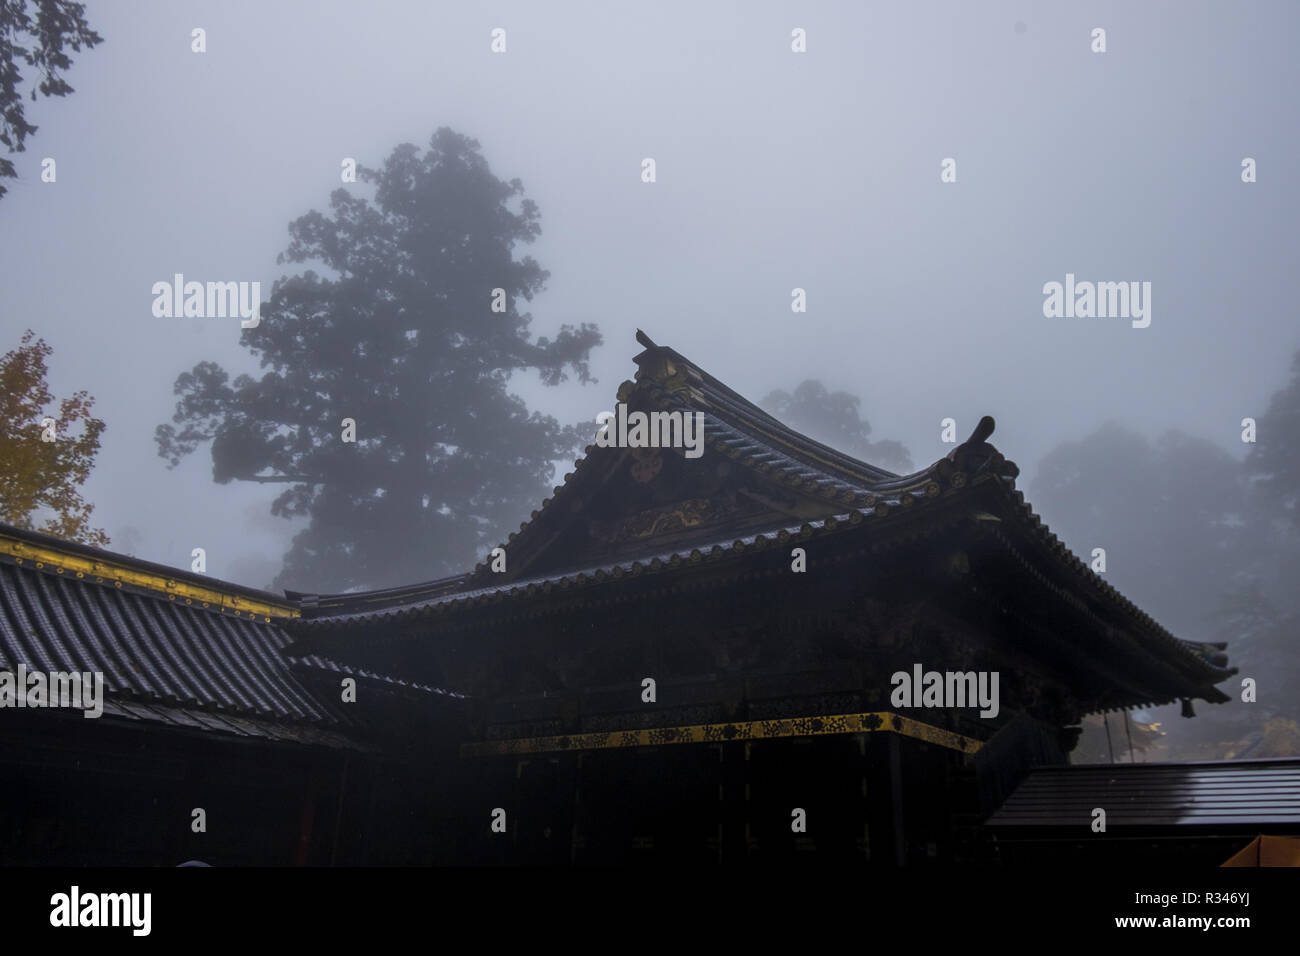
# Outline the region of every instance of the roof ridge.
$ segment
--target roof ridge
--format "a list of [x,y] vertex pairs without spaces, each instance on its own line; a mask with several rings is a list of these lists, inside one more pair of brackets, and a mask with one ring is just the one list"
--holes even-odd
[[60,575],[69,570],[78,579],[91,578],[93,583],[131,588],[173,600],[182,596],[188,604],[197,601],[206,609],[209,605],[266,619],[296,617],[300,612],[292,598],[281,598],[272,593],[102,549],[64,540],[47,534],[0,523],[0,560],[10,559],[15,565]]
[[[714,435],[704,440],[730,459],[743,457],[725,443],[735,439],[717,437],[718,427],[752,437],[761,444],[766,438],[776,443],[767,450],[820,475],[821,479],[851,488],[822,488],[819,478],[787,468],[775,472],[775,477],[839,507],[860,502],[864,496],[883,494],[905,495],[910,490],[932,495],[938,491],[936,476],[946,478],[954,469],[953,456],[970,448],[987,448],[989,453],[980,470],[996,463],[998,474],[1016,475],[1020,470],[984,441],[993,431],[993,418],[984,415],[969,439],[947,456],[902,477],[858,460],[791,429],[670,347],[658,345],[638,328],[635,339],[646,348],[633,359],[638,367],[635,381],[623,381],[617,392],[617,401],[625,403],[638,389],[651,393],[662,407],[673,404],[709,415],[715,420]],[[539,519],[548,514],[556,497],[585,477],[591,466],[594,444],[588,444],[572,469],[519,527],[493,548],[507,549],[535,533]],[[488,564],[486,559],[478,562],[461,583],[461,590],[487,580]],[[735,407],[732,416],[743,420],[733,425],[717,414],[717,407],[724,402]],[[682,394],[694,391],[706,401],[683,401]],[[703,389],[713,390],[715,403],[711,405]],[[756,427],[755,420],[768,427],[766,432]],[[759,464],[759,471],[769,471],[768,465]]]
[[[639,365],[634,388],[643,384],[663,386],[679,403],[681,394],[691,392],[689,376],[681,377],[681,369],[687,369],[713,390],[722,407],[753,427],[766,428],[765,437],[776,441],[788,451],[801,452],[820,464],[843,471],[859,480],[871,483],[904,477],[859,459],[796,430],[722,382],[697,364],[670,347],[656,345],[638,329],[638,340],[648,348],[633,359]],[[710,407],[707,396],[704,411]]]

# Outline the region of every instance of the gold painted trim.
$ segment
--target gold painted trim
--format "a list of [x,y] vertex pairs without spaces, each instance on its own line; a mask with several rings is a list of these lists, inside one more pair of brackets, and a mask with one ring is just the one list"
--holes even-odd
[[710,724],[471,742],[461,745],[461,757],[473,757],[555,752],[568,752],[626,747],[660,746],[672,744],[713,743],[884,731],[896,733],[964,753],[973,754],[983,745],[981,741],[890,712],[865,713]]
[[39,570],[51,565],[58,573],[74,570],[78,579],[93,577],[97,583],[111,583],[118,588],[126,585],[138,587],[168,595],[169,599],[185,598],[187,603],[229,611],[238,616],[251,618],[260,617],[267,623],[273,618],[298,618],[301,613],[299,609],[290,605],[275,604],[224,592],[218,590],[154,573],[141,571],[121,562],[97,560],[48,546],[36,545],[5,535],[0,535],[0,553],[12,556],[19,567],[31,560]]

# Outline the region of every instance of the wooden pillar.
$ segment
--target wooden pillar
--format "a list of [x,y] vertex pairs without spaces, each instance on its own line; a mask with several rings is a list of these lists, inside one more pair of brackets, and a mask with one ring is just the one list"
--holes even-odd
[[[307,769],[303,800],[299,820],[299,834],[292,861],[293,866],[307,866],[311,861],[311,845],[316,803],[321,786],[320,773],[314,764]],[[335,844],[338,839],[335,833]]]
[[572,797],[572,824],[570,830],[570,864],[576,864],[581,860],[585,839],[581,831],[582,809],[582,796],[584,753],[580,752],[576,755],[576,763],[573,776]]
[[858,849],[863,855],[863,860],[869,864],[873,858],[872,834],[869,823],[870,803],[873,795],[869,786],[870,766],[868,746],[869,734],[857,734],[856,739],[859,750],[860,760],[859,765],[861,801],[859,810],[861,821],[861,835],[858,840]]
[[336,865],[340,862],[339,855],[343,821],[352,759],[351,754],[344,754],[340,772],[338,796],[334,822],[332,830],[330,856],[330,865]]
[[720,838],[720,859],[723,864],[732,865],[742,864],[746,861],[748,852],[747,837],[746,763],[745,744],[741,741],[728,741],[720,745],[719,790],[721,831]]
[[895,733],[879,731],[868,735],[867,754],[868,825],[872,864],[879,866],[904,866],[906,861],[906,850],[901,779],[901,756],[899,738]]

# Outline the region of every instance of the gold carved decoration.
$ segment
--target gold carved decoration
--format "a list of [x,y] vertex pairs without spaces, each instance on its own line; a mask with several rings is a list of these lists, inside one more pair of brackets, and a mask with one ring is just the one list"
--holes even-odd
[[461,744],[461,757],[467,758],[517,754],[586,751],[614,748],[772,739],[812,736],[889,732],[967,754],[977,753],[983,742],[891,711],[810,717],[743,721],[726,723],[610,731],[530,738],[475,741]]
[[707,521],[721,517],[726,511],[707,498],[688,499],[671,506],[642,512],[629,518],[614,536],[616,541],[634,540],[672,533],[699,526]]

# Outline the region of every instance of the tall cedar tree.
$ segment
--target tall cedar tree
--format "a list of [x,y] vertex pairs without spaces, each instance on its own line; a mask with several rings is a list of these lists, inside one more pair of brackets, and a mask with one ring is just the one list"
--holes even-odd
[[[1265,677],[1257,703],[1198,709],[1203,720],[1167,722],[1169,759],[1202,759],[1265,754],[1274,744],[1261,744],[1267,720],[1300,717],[1296,703],[1300,680],[1295,649],[1296,618],[1285,611],[1294,584],[1278,571],[1294,564],[1298,541],[1290,522],[1273,520],[1280,509],[1270,496],[1249,490],[1250,471],[1218,445],[1171,430],[1154,442],[1109,422],[1080,441],[1064,442],[1044,458],[1027,494],[1053,530],[1086,561],[1099,545],[1107,550],[1107,579],[1177,635],[1191,639],[1227,641],[1230,661],[1244,676]],[[1286,446],[1296,434],[1278,418],[1273,440]],[[1232,697],[1240,694],[1239,676],[1219,686]]]
[[1079,556],[1090,564],[1094,547],[1106,549],[1106,579],[1172,631],[1192,640],[1212,639],[1207,623],[1221,596],[1235,586],[1253,545],[1244,532],[1244,485],[1239,462],[1218,445],[1171,429],[1154,441],[1110,421],[1080,440],[1063,442],[1043,459],[1026,493],[1049,526]]
[[1274,394],[1264,415],[1259,418],[1256,444],[1252,444],[1246,463],[1246,469],[1254,487],[1256,504],[1261,516],[1286,518],[1300,531],[1300,351],[1292,359],[1291,380]]
[[[30,100],[35,101],[38,95],[63,97],[75,90],[61,75],[73,63],[66,50],[80,52],[84,46],[88,50],[103,41],[87,24],[84,17],[85,4],[56,0],[0,0],[0,141],[11,153],[24,152],[26,138],[39,129],[26,121],[23,99],[21,63],[35,68],[40,79],[30,92]],[[2,180],[16,178],[16,168],[11,160],[0,156],[0,199],[8,192]]]
[[[103,530],[90,528],[89,521],[93,506],[82,499],[78,489],[90,473],[106,423],[89,415],[94,401],[84,390],[62,400],[56,415],[48,412],[54,398],[46,382],[47,359],[53,350],[29,329],[22,338],[20,347],[0,357],[0,521],[26,529],[37,530],[69,540],[101,547],[110,542]],[[46,418],[54,420],[47,429]]]
[[1295,586],[1300,577],[1300,351],[1293,357],[1290,380],[1273,394],[1268,409],[1258,418],[1256,441],[1251,447],[1243,467],[1251,488],[1246,498],[1252,542],[1258,554],[1252,590],[1239,589],[1221,611],[1224,630],[1232,628],[1242,633],[1239,643],[1261,675],[1260,705],[1267,699],[1279,715],[1300,721],[1300,590]]
[[899,474],[907,474],[913,470],[910,454],[902,444],[894,440],[870,441],[871,426],[859,413],[861,399],[843,391],[830,392],[821,381],[810,379],[799,384],[792,394],[781,390],[773,390],[760,403],[761,407],[789,427],[835,449],[879,468]]
[[[173,464],[210,438],[215,481],[286,482],[270,511],[279,517],[310,516],[309,526],[296,536],[276,583],[320,592],[399,585],[466,570],[545,496],[554,461],[570,458],[590,436],[533,411],[506,390],[512,373],[537,372],[548,386],[567,380],[566,367],[589,383],[588,355],[601,338],[594,325],[563,326],[556,338],[531,340],[530,315],[517,311],[518,298],[531,301],[549,276],[530,256],[515,260],[514,247],[540,235],[539,212],[517,179],[505,183],[492,175],[476,141],[441,127],[422,156],[413,144],[398,146],[379,170],[358,166],[358,181],[375,186],[372,199],[341,188],[331,194],[331,217],[312,211],[290,225],[291,242],[280,263],[322,262],[329,277],[310,271],[277,280],[257,326],[242,332],[242,341],[269,371],[258,380],[242,374],[231,383],[218,365],[204,361],[176,379],[178,429],[162,424],[156,431],[159,453]],[[493,289],[505,289],[507,310],[492,312]],[[343,419],[355,420],[356,442],[342,441]]]

